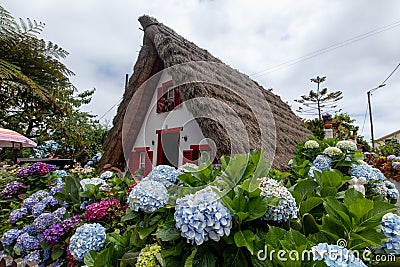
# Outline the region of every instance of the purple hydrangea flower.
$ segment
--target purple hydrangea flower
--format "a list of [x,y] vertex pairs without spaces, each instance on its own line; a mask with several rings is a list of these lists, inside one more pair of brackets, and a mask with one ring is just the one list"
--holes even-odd
[[8,183],[1,193],[2,198],[6,199],[14,197],[18,192],[21,189],[25,189],[26,187],[26,185],[20,182],[16,181],[11,181],[13,182]]
[[58,223],[62,222],[61,221],[58,217],[51,213],[44,213],[40,215],[33,221],[32,225],[36,232],[38,233],[42,233],[49,227],[54,224]]
[[59,223],[51,225],[48,229],[46,229],[43,233],[43,241],[50,245],[53,245],[59,242],[60,239],[65,233],[66,232],[62,223]]
[[74,229],[81,224],[81,220],[80,215],[76,215],[67,219],[62,222],[64,229],[68,232]]

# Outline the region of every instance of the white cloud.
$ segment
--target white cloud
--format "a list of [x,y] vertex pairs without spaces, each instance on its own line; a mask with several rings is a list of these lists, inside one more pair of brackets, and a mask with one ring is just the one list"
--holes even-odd
[[[45,22],[46,26],[42,36],[47,40],[52,40],[71,53],[64,63],[77,74],[71,79],[79,91],[96,87],[96,93],[91,104],[84,108],[101,116],[119,100],[123,92],[126,72],[131,75],[143,37],[137,18],[144,14],[152,15],[189,40],[204,48],[231,66],[249,75],[275,67],[284,62],[300,57],[394,22],[398,19],[399,2],[394,0],[382,1],[313,1],[309,0],[295,1],[242,1],[236,0],[190,1],[135,1],[121,0],[113,1],[43,0],[37,1],[5,0],[2,5],[16,17],[30,18]],[[342,109],[355,117],[361,128],[364,118],[366,103],[366,91],[380,84],[399,62],[399,41],[400,26],[292,65],[286,64],[277,69],[252,76],[266,88],[273,87],[275,92],[295,107],[293,100],[315,88],[309,79],[316,76],[327,76],[325,86],[332,90],[342,90],[345,98],[339,103]],[[376,138],[400,128],[400,112],[396,112],[400,95],[400,70],[391,77],[387,84],[373,95],[373,110]],[[369,139],[369,124],[367,119],[364,133]],[[111,120],[115,113],[115,108],[104,118]]]

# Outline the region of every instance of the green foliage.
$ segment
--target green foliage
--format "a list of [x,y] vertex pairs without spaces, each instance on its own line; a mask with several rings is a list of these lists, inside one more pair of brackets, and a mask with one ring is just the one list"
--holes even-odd
[[385,142],[383,145],[379,146],[378,150],[379,154],[383,156],[396,155],[400,155],[400,144],[397,139],[390,139],[390,140]]
[[43,30],[44,24],[28,19],[17,22],[10,13],[0,6],[0,19],[1,23],[0,32],[0,98],[8,101],[0,101],[0,127],[14,130],[33,139],[40,145],[49,140],[53,140],[59,143],[62,148],[58,153],[67,157],[76,157],[79,161],[100,151],[107,129],[94,120],[92,114],[78,110],[81,106],[90,102],[94,90],[88,90],[78,93],[68,78],[74,74],[61,61],[69,54],[56,44],[39,39],[37,35]]
[[332,242],[342,239],[347,240],[347,248],[354,250],[360,250],[370,246],[376,247],[380,246],[385,237],[384,235],[377,231],[377,227],[380,225],[383,214],[397,210],[395,206],[386,202],[378,201],[373,201],[365,198],[361,193],[356,191],[353,188],[346,191],[343,202],[331,196],[324,198],[324,204],[327,214],[323,216],[321,231],[325,233]]

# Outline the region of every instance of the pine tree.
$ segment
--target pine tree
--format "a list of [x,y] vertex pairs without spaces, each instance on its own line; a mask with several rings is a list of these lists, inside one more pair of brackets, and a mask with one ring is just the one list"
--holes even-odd
[[317,76],[316,78],[312,78],[310,81],[317,84],[317,90],[316,92],[312,90],[310,91],[309,95],[302,95],[300,99],[293,100],[309,108],[305,110],[301,107],[298,108],[297,112],[302,113],[306,115],[318,115],[319,120],[322,120],[322,114],[325,112],[331,112],[338,106],[334,104],[343,98],[341,91],[337,91],[329,93],[327,88],[320,89],[320,84],[326,80],[326,77],[321,77]]

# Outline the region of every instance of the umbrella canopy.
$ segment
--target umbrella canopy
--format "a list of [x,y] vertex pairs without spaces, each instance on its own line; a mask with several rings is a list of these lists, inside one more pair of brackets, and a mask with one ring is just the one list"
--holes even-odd
[[19,143],[23,147],[34,147],[38,145],[33,141],[26,137],[14,131],[2,128],[0,128],[0,147],[13,147],[13,142],[17,147]]

